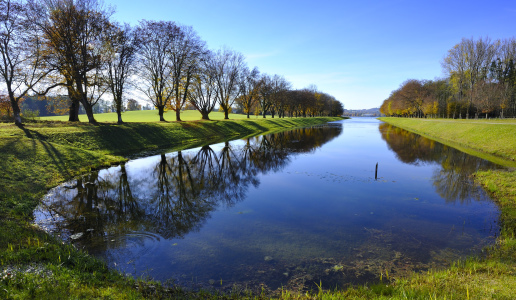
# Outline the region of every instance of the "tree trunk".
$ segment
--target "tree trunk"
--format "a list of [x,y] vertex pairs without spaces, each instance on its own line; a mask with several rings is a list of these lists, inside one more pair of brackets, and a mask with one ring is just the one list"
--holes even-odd
[[79,99],[75,96],[76,94],[72,86],[73,83],[71,81],[67,81],[67,84],[68,96],[71,102],[69,110],[69,122],[79,122],[79,112],[80,104]]
[[122,118],[122,104],[121,97],[117,97],[118,101],[114,101],[116,102],[116,110],[118,118],[118,124],[122,124],[123,123]]
[[205,120],[210,120],[209,117],[209,112],[205,111],[201,111],[202,118],[200,119]]
[[118,124],[122,124],[123,123],[122,119],[122,115],[120,109],[117,109],[118,123]]
[[20,113],[21,113],[18,103],[14,98],[14,95],[10,95],[10,99],[11,105],[13,112],[13,116],[15,124],[15,125],[20,126],[22,125],[22,121]]
[[91,123],[96,123],[96,121],[93,114],[93,108],[91,104],[88,101],[84,100],[82,101],[81,102],[86,112],[86,114],[88,118],[88,122]]
[[67,121],[74,122],[79,122],[79,111],[80,105],[78,100],[76,99],[70,98],[71,102],[69,110],[69,120]]
[[164,106],[162,105],[158,106],[157,105],[158,110],[159,118],[160,116],[160,121],[167,121],[164,118]]
[[176,116],[176,121],[180,122],[181,120],[182,122],[180,115],[180,109],[176,109],[178,110],[175,110]]
[[225,118],[224,119],[228,120],[229,118],[229,107],[226,109],[224,109]]

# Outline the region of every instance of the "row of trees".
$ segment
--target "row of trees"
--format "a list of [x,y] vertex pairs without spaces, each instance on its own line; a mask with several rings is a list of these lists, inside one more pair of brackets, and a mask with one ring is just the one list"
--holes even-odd
[[79,107],[82,106],[90,122],[95,122],[93,106],[110,95],[116,107],[120,124],[127,91],[137,91],[158,110],[160,120],[164,121],[164,111],[171,110],[176,111],[176,120],[180,122],[180,111],[188,104],[194,106],[201,114],[203,119],[207,119],[210,112],[217,106],[224,111],[226,120],[234,105],[239,105],[248,113],[259,108],[264,117],[268,113],[281,117],[297,115],[340,115],[343,111],[342,105],[332,96],[318,92],[315,88],[298,91],[291,90],[291,84],[279,75],[260,74],[257,68],[251,69],[247,66],[243,55],[226,47],[212,52],[192,28],[169,21],[140,21],[138,26],[134,27],[111,20],[113,10],[105,7],[97,0],[0,0],[0,75],[12,108],[15,123],[21,124],[19,103],[30,94],[67,93],[69,121],[78,121]]
[[442,62],[443,70],[448,74],[447,78],[436,80],[407,80],[384,101],[380,109],[383,114],[393,116],[432,117],[437,116],[451,118],[470,118],[473,114],[476,118],[480,116],[493,117],[516,116],[516,42],[514,38],[493,41],[489,38],[469,39],[464,39],[450,50]]

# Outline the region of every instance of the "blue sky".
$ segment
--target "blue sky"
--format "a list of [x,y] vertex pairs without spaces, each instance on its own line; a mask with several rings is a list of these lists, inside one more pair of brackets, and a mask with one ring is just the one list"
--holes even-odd
[[379,107],[384,99],[406,79],[433,79],[444,76],[440,63],[447,52],[464,37],[475,38],[488,36],[493,39],[516,37],[516,0],[466,1],[428,1],[422,0],[404,1],[357,1],[296,1],[176,0],[171,1],[149,0],[144,1],[128,0],[104,0],[106,4],[115,6],[116,12],[113,17],[117,21],[136,25],[140,19],[173,21],[192,26],[212,50],[227,46],[244,54],[250,67],[256,66],[264,73],[282,75],[293,84],[293,88],[302,88],[314,83],[321,91],[334,95],[348,109]]

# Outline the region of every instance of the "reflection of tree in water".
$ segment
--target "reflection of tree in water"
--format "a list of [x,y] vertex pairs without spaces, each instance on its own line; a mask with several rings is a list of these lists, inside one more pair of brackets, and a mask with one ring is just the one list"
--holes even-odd
[[[341,127],[323,127],[305,128],[245,139],[243,143],[225,142],[220,149],[206,146],[196,150],[179,151],[170,155],[162,154],[153,167],[127,171],[124,165],[99,172],[93,172],[76,180],[73,186],[61,186],[54,189],[49,210],[62,216],[62,223],[58,225],[73,233],[86,232],[88,238],[83,240],[89,243],[96,238],[100,244],[95,246],[95,251],[103,251],[108,247],[104,240],[134,232],[156,233],[167,239],[185,236],[189,232],[199,230],[213,211],[220,205],[232,206],[245,198],[250,185],[259,186],[258,175],[280,170],[290,162],[291,156],[300,153],[311,152],[340,134]],[[124,246],[125,239],[117,239],[114,247]]]
[[470,155],[429,139],[383,122],[380,126],[380,131],[382,135],[382,139],[386,141],[389,148],[396,153],[397,158],[401,161],[410,164],[424,164],[435,163],[439,164],[442,168],[435,171],[432,179],[437,192],[447,201],[453,202],[459,200],[461,203],[472,198],[478,200],[484,199],[484,194],[481,188],[473,184],[470,176],[478,170],[498,168],[499,166],[486,160]]

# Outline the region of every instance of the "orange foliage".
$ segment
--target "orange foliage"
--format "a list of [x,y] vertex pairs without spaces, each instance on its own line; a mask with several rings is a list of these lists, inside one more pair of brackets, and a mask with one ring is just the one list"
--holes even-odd
[[11,104],[9,99],[7,95],[0,95],[0,116],[4,116],[11,117],[13,113]]

